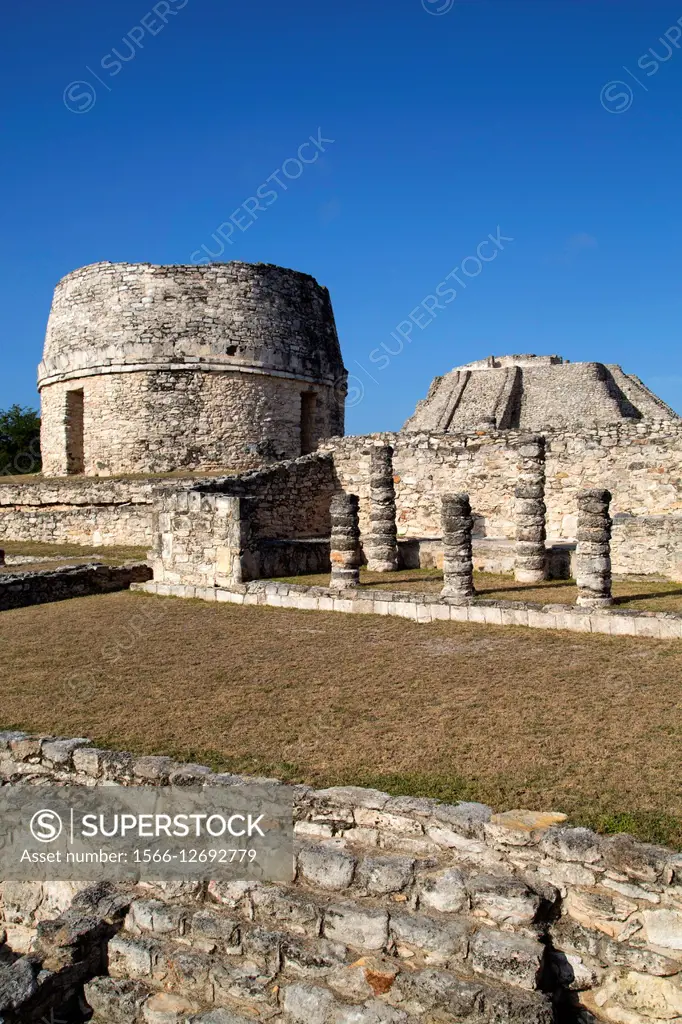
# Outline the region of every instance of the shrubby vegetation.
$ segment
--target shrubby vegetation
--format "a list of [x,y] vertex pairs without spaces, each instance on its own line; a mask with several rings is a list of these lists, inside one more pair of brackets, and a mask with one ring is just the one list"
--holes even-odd
[[40,416],[35,410],[15,404],[6,410],[0,410],[0,476],[16,475],[39,472],[41,468],[40,445]]

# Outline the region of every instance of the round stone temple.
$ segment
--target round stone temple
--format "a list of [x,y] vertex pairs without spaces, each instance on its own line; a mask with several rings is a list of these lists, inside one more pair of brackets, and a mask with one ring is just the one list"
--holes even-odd
[[166,473],[177,470],[219,470],[242,469],[311,452],[321,438],[343,434],[346,379],[329,292],[306,274],[270,265],[233,262],[201,266],[95,263],[65,276],[55,290],[38,378],[41,393],[43,466],[46,476]]

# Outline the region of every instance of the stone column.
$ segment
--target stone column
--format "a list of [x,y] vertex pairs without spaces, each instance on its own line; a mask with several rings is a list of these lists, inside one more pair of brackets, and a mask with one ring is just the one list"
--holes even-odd
[[376,572],[394,572],[398,566],[398,556],[395,491],[393,476],[393,448],[387,445],[372,449],[370,461],[370,490],[369,531],[363,546],[369,569]]
[[332,498],[330,507],[331,517],[331,588],[338,590],[357,587],[359,583],[359,569],[361,562],[360,536],[358,512],[359,500],[357,496],[338,491]]
[[473,520],[468,494],[456,494],[444,495],[442,499],[442,527],[444,547],[444,558],[443,562],[444,584],[441,596],[453,604],[464,605],[472,603],[474,595],[472,549],[472,538]]
[[515,489],[515,511],[516,533],[515,556],[515,578],[518,582],[535,583],[547,579],[546,525],[545,484],[545,439],[541,436],[534,436],[523,441],[517,448],[520,458],[518,479]]
[[587,607],[604,607],[612,604],[610,543],[612,522],[609,512],[610,503],[612,496],[609,490],[582,490],[578,495],[578,522],[576,559],[577,563],[576,579],[578,588],[577,605]]

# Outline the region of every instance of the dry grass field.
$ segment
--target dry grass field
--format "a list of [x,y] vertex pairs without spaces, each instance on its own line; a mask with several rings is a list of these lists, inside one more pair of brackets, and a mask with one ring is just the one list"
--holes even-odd
[[0,566],[0,574],[8,574],[57,569],[62,567],[86,564],[95,561],[111,565],[119,565],[127,561],[146,561],[147,550],[141,547],[125,546],[100,548],[92,548],[76,545],[64,544],[60,545],[36,542],[2,542],[0,545],[8,556],[22,555],[33,557],[36,561],[14,565]]
[[[474,581],[477,594],[482,598],[501,600],[520,600],[541,604],[559,603],[564,604],[574,604],[578,595],[574,580],[550,580],[534,585],[516,583],[512,574],[474,573]],[[682,583],[633,577],[614,580],[613,588],[615,603],[625,609],[682,612]],[[405,570],[390,574],[372,573],[364,567],[361,571],[361,586],[368,589],[409,591],[438,594],[443,586],[442,570],[430,569]],[[287,578],[284,582],[321,586],[328,586],[329,575],[319,574]]]
[[484,800],[498,809],[517,807],[564,810],[574,823],[586,823],[605,831],[627,830],[648,839],[682,846],[682,644],[675,642],[450,623],[418,624],[399,619],[210,604],[123,592],[6,612],[0,614],[0,727],[65,735],[89,735],[97,744],[150,753],[165,753],[218,767],[324,785],[353,782],[405,793]]

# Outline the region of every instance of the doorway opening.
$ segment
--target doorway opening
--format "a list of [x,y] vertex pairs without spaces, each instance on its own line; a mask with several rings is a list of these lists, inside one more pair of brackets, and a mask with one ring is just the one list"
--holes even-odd
[[301,399],[300,424],[300,439],[301,455],[307,454],[313,451],[315,447],[315,436],[314,425],[317,396],[314,392],[301,392]]
[[84,391],[80,389],[66,392],[66,413],[65,417],[66,437],[66,467],[68,475],[83,474],[85,469],[84,456]]

